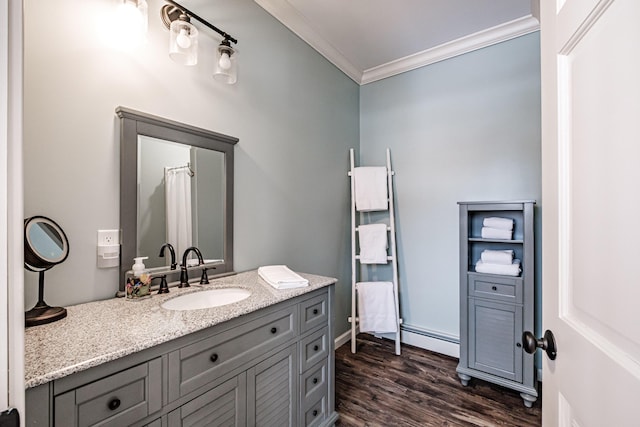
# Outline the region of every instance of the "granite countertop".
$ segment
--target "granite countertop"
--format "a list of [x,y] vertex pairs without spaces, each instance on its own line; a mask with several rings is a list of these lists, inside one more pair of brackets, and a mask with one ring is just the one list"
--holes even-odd
[[[25,388],[31,388],[166,342],[229,320],[335,283],[336,279],[300,273],[305,278],[309,280],[309,286],[285,290],[277,290],[261,279],[256,270],[213,280],[207,285],[193,285],[189,288],[171,288],[170,293],[152,296],[138,301],[130,301],[120,298],[98,301],[67,307],[67,317],[59,321],[44,325],[27,328],[25,332]],[[239,287],[251,290],[251,296],[244,300],[224,306],[188,311],[173,311],[160,307],[164,301],[186,293],[225,287]]]

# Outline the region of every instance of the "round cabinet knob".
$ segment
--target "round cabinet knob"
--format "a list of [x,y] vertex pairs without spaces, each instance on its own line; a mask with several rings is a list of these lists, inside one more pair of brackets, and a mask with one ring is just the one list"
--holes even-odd
[[313,410],[312,414],[314,417],[318,415],[318,410]]
[[318,382],[318,378],[313,378],[312,382],[314,383],[312,384],[317,384]]
[[319,346],[318,345],[314,345],[313,349],[314,351],[318,351],[319,350]]
[[316,315],[317,315],[319,311],[318,310],[317,308],[313,310],[313,314]]
[[212,354],[210,358],[211,362],[216,362],[218,360],[218,356],[215,352],[214,354]]
[[497,287],[496,286],[492,286],[492,290],[495,291],[497,291]]
[[276,327],[272,327],[270,331],[272,334],[276,334],[277,333],[277,329]]
[[115,398],[108,402],[108,408],[111,410],[116,410],[121,404],[121,403],[120,399],[116,398]]
[[527,353],[532,354],[536,351],[537,348],[540,348],[545,351],[547,355],[551,360],[555,360],[557,355],[557,348],[554,336],[550,330],[546,330],[542,339],[538,340],[535,337],[530,331],[525,331],[522,336],[522,343],[524,348]]

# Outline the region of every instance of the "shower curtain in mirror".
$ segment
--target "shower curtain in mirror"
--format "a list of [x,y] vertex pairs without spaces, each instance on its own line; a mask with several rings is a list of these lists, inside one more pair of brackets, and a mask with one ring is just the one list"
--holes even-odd
[[173,245],[177,256],[180,257],[188,247],[192,246],[192,224],[191,201],[191,178],[189,166],[174,168],[165,167],[165,194],[166,216],[166,231],[167,241]]

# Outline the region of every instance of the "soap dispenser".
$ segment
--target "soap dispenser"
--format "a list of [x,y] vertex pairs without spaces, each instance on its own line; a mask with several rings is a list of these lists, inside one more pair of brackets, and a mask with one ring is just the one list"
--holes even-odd
[[142,261],[149,258],[147,257],[135,257],[131,272],[131,275],[128,274],[126,286],[126,298],[131,299],[135,299],[150,295],[151,276]]

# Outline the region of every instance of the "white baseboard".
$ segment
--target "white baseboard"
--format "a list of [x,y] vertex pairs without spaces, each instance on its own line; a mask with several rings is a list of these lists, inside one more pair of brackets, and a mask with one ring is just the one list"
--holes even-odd
[[[434,333],[425,334],[407,330],[403,328],[401,335],[401,342],[410,345],[453,357],[459,358],[459,344],[452,342],[447,336],[447,339],[442,339],[434,337]],[[336,349],[349,342],[351,338],[351,331],[347,329],[347,331],[335,338],[335,347]],[[381,338],[394,339],[393,334],[381,334]]]
[[459,349],[459,344],[436,338],[404,330],[401,335],[401,342],[407,344],[424,349],[453,357],[458,358],[460,354]]
[[347,330],[347,331],[335,338],[335,349],[337,349],[343,345],[351,341],[351,330]]

